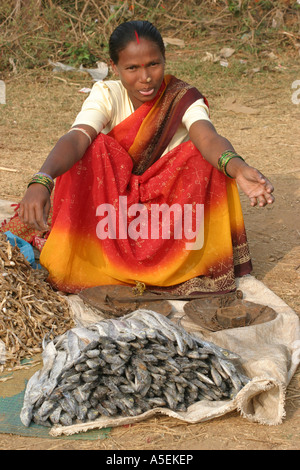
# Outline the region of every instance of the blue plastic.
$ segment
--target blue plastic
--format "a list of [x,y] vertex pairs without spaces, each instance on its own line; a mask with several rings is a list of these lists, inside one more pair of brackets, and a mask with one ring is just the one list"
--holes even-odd
[[18,246],[21,252],[28,261],[33,268],[36,269],[41,269],[41,265],[35,261],[35,257],[34,253],[33,248],[30,243],[27,242],[21,238],[13,234],[9,231],[6,231],[5,234],[8,240],[12,246]]

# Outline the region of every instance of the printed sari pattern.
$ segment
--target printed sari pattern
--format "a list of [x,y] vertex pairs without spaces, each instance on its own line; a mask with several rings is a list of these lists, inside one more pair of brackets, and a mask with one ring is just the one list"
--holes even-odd
[[[190,140],[161,156],[174,134],[187,108],[197,99],[202,96],[197,90],[172,76],[166,76],[163,84],[155,99],[141,106],[107,135],[99,134],[80,161],[56,181],[51,231],[41,253],[40,262],[49,272],[49,282],[57,289],[67,292],[78,292],[85,288],[99,285],[116,284],[131,285],[139,281],[156,288],[182,294],[201,292],[221,293],[235,290],[235,277],[251,272],[251,263],[238,191],[235,181],[223,175],[205,160]],[[202,245],[195,246],[198,211],[200,207],[204,208],[201,220]],[[189,218],[184,211],[187,206],[189,210]],[[158,211],[165,207],[164,216]],[[175,212],[179,218],[172,218]]]

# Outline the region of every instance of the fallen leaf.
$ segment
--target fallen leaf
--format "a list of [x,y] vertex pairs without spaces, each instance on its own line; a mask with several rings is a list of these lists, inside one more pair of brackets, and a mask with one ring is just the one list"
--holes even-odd
[[249,114],[258,114],[259,112],[259,110],[246,106],[237,102],[236,99],[231,97],[232,98],[228,98],[224,104],[224,108],[227,110],[228,110],[232,111],[236,113]]
[[227,47],[225,47],[220,50],[220,56],[223,58],[228,58],[232,56],[234,54],[235,50],[235,49]]
[[216,62],[220,61],[221,57],[220,55],[214,54],[206,51],[205,54],[205,55],[201,60],[202,62],[206,62],[207,61],[216,63]]
[[227,60],[220,60],[220,65],[224,67],[228,67],[229,64]]
[[174,38],[166,37],[163,38],[163,39],[165,46],[169,44],[181,47],[185,47],[185,42],[183,40]]
[[276,60],[277,58],[277,57],[272,51],[270,52],[266,51],[262,51],[261,55],[265,56],[273,60]]

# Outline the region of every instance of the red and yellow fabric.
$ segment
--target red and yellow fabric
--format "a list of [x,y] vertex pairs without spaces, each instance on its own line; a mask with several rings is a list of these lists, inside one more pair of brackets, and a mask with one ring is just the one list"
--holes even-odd
[[[202,95],[194,88],[171,76],[167,76],[156,98],[151,102],[145,103],[107,135],[99,134],[82,159],[69,171],[57,179],[55,190],[51,232],[41,253],[40,262],[49,272],[49,281],[55,287],[66,292],[77,292],[88,287],[111,284],[133,284],[137,281],[175,293],[214,292],[227,292],[235,289],[235,277],[251,272],[251,265],[240,202],[236,183],[222,174],[205,161],[191,141],[185,142],[161,157],[164,150],[188,106]],[[195,209],[198,205],[204,205],[204,240],[202,249],[186,249],[191,240],[184,238],[151,237],[151,210],[154,204],[171,206],[177,203],[182,210],[188,204]],[[116,236],[99,239],[99,228],[104,219],[100,217],[97,208],[103,208],[105,203],[113,208],[116,215]],[[141,203],[148,216],[146,228],[138,225],[138,218],[131,216],[126,217],[126,226],[119,226],[120,214],[124,214],[119,206],[119,200],[126,201],[128,208]],[[136,232],[143,232],[143,238],[134,239],[129,233],[133,223]],[[195,227],[195,210],[193,214],[193,226]],[[160,222],[160,231],[164,228]],[[175,227],[171,224],[171,233]]]
[[[14,214],[9,220],[5,220],[1,223],[0,228],[0,232],[4,232],[9,231],[14,234],[36,247],[40,252],[44,245],[49,234],[49,231],[39,231],[31,228],[23,223],[19,217],[18,212],[20,204],[13,204],[10,206],[14,207]],[[48,223],[51,227],[52,217],[52,206],[48,218]],[[51,200],[53,203],[53,196],[51,196]]]

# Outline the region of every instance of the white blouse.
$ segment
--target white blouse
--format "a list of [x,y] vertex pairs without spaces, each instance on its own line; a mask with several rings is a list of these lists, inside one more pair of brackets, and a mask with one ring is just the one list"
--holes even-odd
[[[110,132],[114,127],[125,119],[134,112],[134,108],[126,90],[120,80],[108,80],[106,81],[99,81],[95,83],[89,95],[83,104],[81,110],[74,121],[73,126],[81,124],[89,125],[95,129],[97,133],[102,132],[106,134]],[[188,133],[191,125],[198,120],[205,120],[210,121],[209,114],[209,110],[203,99],[199,99],[192,104],[187,110],[184,115],[181,123],[164,153],[164,154],[171,150],[181,143],[190,139]]]

